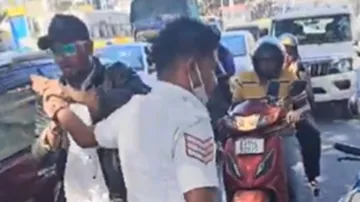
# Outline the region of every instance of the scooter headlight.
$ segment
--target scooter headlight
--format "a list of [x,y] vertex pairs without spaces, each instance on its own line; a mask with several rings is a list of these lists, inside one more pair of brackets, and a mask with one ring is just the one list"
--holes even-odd
[[271,169],[274,158],[274,151],[272,150],[273,151],[269,152],[260,164],[258,168],[256,173],[256,177],[259,177],[263,175],[269,171]]
[[338,59],[340,60],[336,60],[332,62],[331,67],[331,73],[340,73],[347,72],[352,70],[352,60],[350,59]]

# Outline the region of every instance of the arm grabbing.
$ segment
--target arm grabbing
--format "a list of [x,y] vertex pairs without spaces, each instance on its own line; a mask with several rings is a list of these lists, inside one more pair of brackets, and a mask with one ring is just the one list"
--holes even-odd
[[93,129],[92,127],[88,127],[81,119],[68,108],[63,108],[56,114],[56,118],[60,126],[69,133],[77,144],[82,147],[92,147],[97,146],[97,142],[95,138],[95,134],[93,133]]

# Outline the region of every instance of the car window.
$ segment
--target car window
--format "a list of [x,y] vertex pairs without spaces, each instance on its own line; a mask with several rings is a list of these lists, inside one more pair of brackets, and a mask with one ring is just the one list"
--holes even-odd
[[254,38],[258,38],[260,30],[261,29],[257,26],[249,26],[247,27],[235,27],[227,29],[227,31],[249,31],[252,35]]
[[325,16],[305,17],[307,18],[290,19],[275,21],[273,26],[274,28],[275,36],[279,36],[284,33],[290,33],[294,35],[298,38],[299,44],[303,45],[328,43],[345,42],[352,40],[351,17],[347,14],[340,14],[338,15]]
[[234,56],[245,56],[247,53],[246,45],[245,40],[245,36],[243,35],[224,35],[221,39],[221,44],[228,48],[233,55]]
[[102,49],[101,49],[96,53],[102,58],[107,58],[112,61],[120,61],[124,63],[128,66],[132,68],[137,71],[142,71],[144,70],[143,55],[143,47],[141,46],[113,46],[109,47],[106,47]]
[[0,73],[0,101],[1,105],[0,110],[0,161],[31,145],[35,138],[34,129],[35,131],[35,118],[34,114],[36,113],[35,104],[36,95],[29,89],[29,76],[33,74],[47,76],[53,78],[58,77],[60,71],[54,63],[38,63],[34,65],[34,63],[30,63],[26,64],[19,64],[12,67],[9,71]]

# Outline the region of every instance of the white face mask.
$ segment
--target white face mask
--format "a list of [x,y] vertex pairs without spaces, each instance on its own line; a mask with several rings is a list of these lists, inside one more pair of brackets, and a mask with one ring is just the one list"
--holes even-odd
[[[190,74],[189,77],[190,82],[191,90],[196,97],[205,105],[207,104],[209,100],[209,96],[207,95],[205,85],[203,81],[201,73],[197,65],[196,68],[197,75],[199,79],[201,84],[199,86],[195,87],[194,86],[194,82],[192,80]],[[214,76],[215,78],[215,75]]]

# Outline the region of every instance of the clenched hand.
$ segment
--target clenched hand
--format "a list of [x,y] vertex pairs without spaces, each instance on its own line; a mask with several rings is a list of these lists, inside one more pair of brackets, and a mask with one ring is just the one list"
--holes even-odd
[[47,96],[45,91],[45,94],[43,98],[43,108],[45,112],[48,116],[50,118],[53,120],[56,120],[57,118],[57,114],[60,110],[68,107],[69,105],[69,103],[60,97],[56,96]]
[[43,108],[45,112],[51,119],[56,120],[56,114],[62,109],[69,106],[69,101],[70,103],[71,99],[68,87],[64,86],[60,82],[56,80],[50,79],[40,76],[31,76],[30,78],[32,82],[32,88],[38,95],[42,96],[43,100]]
[[[71,97],[71,88],[63,85],[57,80],[51,79],[49,79],[45,77],[33,75],[30,78],[32,82],[32,88],[38,95],[43,96],[44,100],[48,100],[51,96],[55,96],[63,99],[69,102],[72,100]],[[46,94],[45,96],[45,92],[47,92]]]

